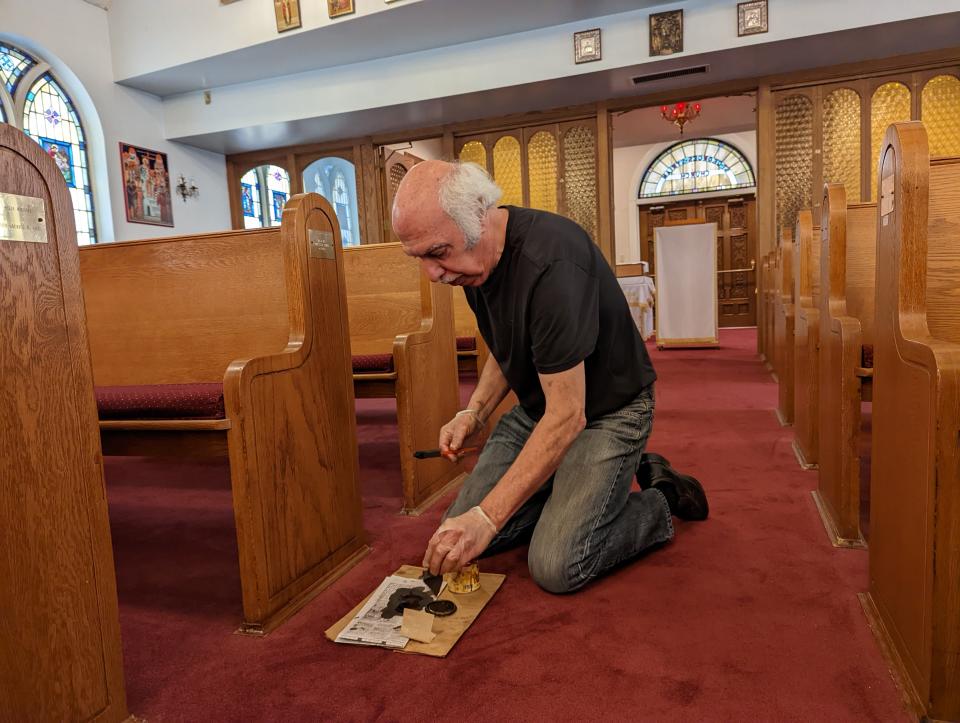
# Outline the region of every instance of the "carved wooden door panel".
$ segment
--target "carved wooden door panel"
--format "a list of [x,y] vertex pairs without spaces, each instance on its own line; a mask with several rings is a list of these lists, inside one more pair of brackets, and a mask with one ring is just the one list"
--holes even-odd
[[384,190],[384,220],[385,242],[398,242],[399,238],[393,232],[391,221],[393,202],[400,183],[409,170],[423,159],[408,153],[400,152],[389,153],[384,147],[383,151],[388,154],[383,164],[383,178],[381,186]]

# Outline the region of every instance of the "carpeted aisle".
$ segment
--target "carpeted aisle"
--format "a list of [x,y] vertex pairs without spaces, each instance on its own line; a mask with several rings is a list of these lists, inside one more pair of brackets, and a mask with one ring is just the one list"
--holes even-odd
[[855,721],[908,719],[855,597],[866,585],[867,553],[830,547],[809,493],[816,485],[815,472],[801,472],[790,449],[792,431],[778,426],[773,413],[777,389],[756,358],[754,330],[723,330],[721,350],[653,352],[659,376],[653,448],[704,482],[711,504],[711,519],[703,523],[678,523],[675,542],[574,595],[554,596],[539,590],[528,576],[522,548],[484,561],[484,569],[508,574],[502,590],[446,660],[331,644],[322,632],[402,563],[418,563],[446,500],[420,518],[399,517],[399,470],[392,404],[381,401],[358,401],[365,521],[374,549],[371,555],[265,640],[232,634],[239,619],[239,588],[227,466],[109,459],[107,473],[130,711],[151,721],[202,720],[700,720]]

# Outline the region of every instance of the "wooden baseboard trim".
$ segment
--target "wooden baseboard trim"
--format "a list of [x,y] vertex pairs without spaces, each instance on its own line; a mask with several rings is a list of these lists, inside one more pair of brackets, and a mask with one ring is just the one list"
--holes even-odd
[[407,516],[419,516],[428,509],[440,498],[460,485],[468,474],[465,472],[458,475],[442,486],[422,502],[416,508],[402,508],[401,514]]
[[355,552],[325,575],[292,599],[283,607],[262,623],[243,623],[235,633],[261,637],[269,634],[301,609],[322,591],[355,565],[371,551],[370,545],[363,544]]
[[833,516],[818,490],[813,490],[811,493],[820,516],[823,525],[831,544],[835,547],[847,549],[860,549],[865,550],[868,546],[862,535],[855,539],[845,538],[840,536]]
[[804,453],[801,447],[795,438],[792,443],[792,448],[799,465],[803,470],[818,470],[818,464],[808,462]]
[[920,720],[927,721],[925,708],[908,674],[901,658],[895,647],[870,592],[857,594],[869,626],[879,647],[906,709]]
[[792,422],[787,421],[778,407],[774,411],[775,416],[781,427],[785,427],[792,426]]

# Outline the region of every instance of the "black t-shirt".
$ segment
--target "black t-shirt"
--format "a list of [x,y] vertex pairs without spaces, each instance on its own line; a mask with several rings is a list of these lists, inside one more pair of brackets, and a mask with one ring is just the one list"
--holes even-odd
[[589,422],[625,405],[656,380],[656,374],[613,271],[586,232],[574,222],[557,214],[505,205],[509,213],[504,250],[497,265],[482,287],[464,287],[467,299],[477,318],[478,328],[525,411],[536,421],[544,414],[545,400],[538,373],[560,373],[584,361],[586,389],[586,417]]

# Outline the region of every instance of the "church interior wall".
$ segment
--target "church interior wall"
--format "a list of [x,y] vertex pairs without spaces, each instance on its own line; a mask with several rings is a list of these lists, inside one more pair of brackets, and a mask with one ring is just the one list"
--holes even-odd
[[[219,154],[167,141],[162,116],[162,101],[152,95],[118,85],[114,81],[110,56],[111,40],[106,11],[76,0],[47,0],[42,3],[4,2],[0,36],[50,64],[53,72],[77,107],[89,139],[94,199],[100,241],[129,240],[218,230],[230,227],[224,157]],[[172,201],[174,228],[126,222],[120,151],[121,142],[167,153],[171,186],[175,186],[180,173],[199,188],[199,197],[183,201],[174,194]]]

